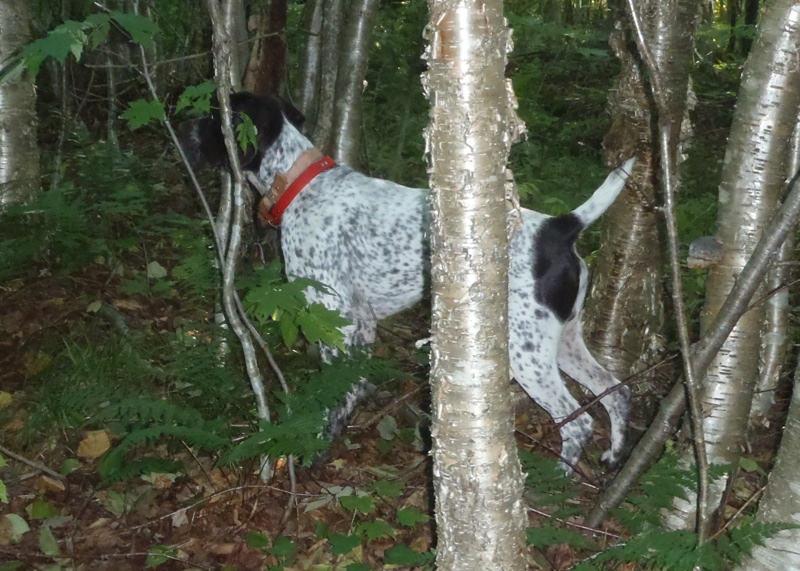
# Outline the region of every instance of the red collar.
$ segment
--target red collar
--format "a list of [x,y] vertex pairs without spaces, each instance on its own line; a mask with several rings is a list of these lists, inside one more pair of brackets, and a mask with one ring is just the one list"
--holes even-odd
[[[335,160],[327,156],[322,156],[307,167],[287,186],[285,186],[287,176],[279,173],[276,178],[272,191],[263,197],[259,205],[258,212],[259,220],[263,223],[268,223],[276,227],[281,224],[283,214],[297,195],[319,174],[336,166]],[[284,187],[284,190],[279,187]]]

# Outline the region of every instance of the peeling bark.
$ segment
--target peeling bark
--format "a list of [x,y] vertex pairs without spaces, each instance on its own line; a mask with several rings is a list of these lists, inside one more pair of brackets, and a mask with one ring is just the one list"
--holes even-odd
[[504,197],[505,166],[512,137],[508,125],[517,124],[503,76],[510,37],[503,16],[503,1],[429,0],[430,22],[426,32],[429,69],[423,79],[431,104],[431,122],[426,135],[430,156],[430,178],[432,193],[432,331],[433,451],[438,539],[437,568],[442,571],[524,570],[526,566],[523,554],[526,519],[522,501],[522,477],[513,436],[513,416],[509,378],[507,321],[497,317],[507,315],[508,269],[507,209]]
[[[664,326],[662,241],[658,230],[662,218],[656,207],[661,201],[658,195],[659,165],[653,136],[656,131],[654,106],[650,86],[645,84],[636,46],[624,31],[616,30],[611,39],[612,50],[622,63],[622,71],[609,102],[612,124],[604,142],[608,164],[618,164],[621,159],[636,155],[645,169],[638,169],[628,182],[630,189],[607,212],[590,295],[587,301],[587,329],[590,343],[600,362],[621,379],[649,366],[664,349],[662,334]],[[685,112],[697,3],[693,0],[639,0],[637,8],[645,25],[646,40],[654,58],[663,83],[672,133],[678,134]],[[638,383],[639,390],[649,392],[654,388],[646,383]],[[678,139],[676,135],[671,153],[676,156]]]
[[[797,466],[800,461],[800,367],[794,374],[794,390],[780,447],[774,466],[770,474],[766,490],[760,503],[757,518],[762,522],[790,523],[796,525],[800,524],[800,481]],[[800,568],[800,529],[790,529],[781,532],[766,540],[763,546],[756,546],[751,554],[734,571],[770,571]]]
[[[3,81],[0,85],[0,165],[0,213],[12,204],[31,202],[40,188],[39,171],[38,139],[36,131],[37,121],[35,111],[35,95],[33,83],[25,72],[20,77],[12,81]],[[0,62],[7,63],[15,53],[30,40],[30,16],[28,12],[27,3],[23,0],[9,0],[0,4]]]
[[[789,316],[791,309],[789,305],[789,293],[788,284],[792,281],[793,272],[791,262],[794,256],[795,242],[794,236],[789,236],[783,245],[777,257],[777,262],[771,270],[766,282],[766,290],[770,292],[777,291],[765,302],[765,318],[761,341],[759,375],[750,411],[750,426],[767,425],[769,412],[775,401],[775,394],[786,362],[789,342]],[[800,120],[795,126],[791,147],[791,155],[788,162],[787,177],[791,178],[800,168]]]
[[[705,330],[719,311],[777,207],[784,187],[789,148],[800,98],[800,68],[797,64],[800,53],[800,4],[793,0],[775,0],[769,4],[759,28],[757,38],[744,69],[736,110],[723,166],[716,238],[726,249],[721,262],[710,270],[706,284],[706,297],[701,319],[701,329]],[[760,339],[765,312],[762,304],[744,314],[726,340],[708,370],[703,401],[704,425],[710,462],[737,466],[744,448],[749,414],[756,380],[758,376]],[[668,522],[673,528],[688,528],[694,516],[694,505],[678,502]],[[716,482],[708,502],[712,510],[720,501],[724,482]]]

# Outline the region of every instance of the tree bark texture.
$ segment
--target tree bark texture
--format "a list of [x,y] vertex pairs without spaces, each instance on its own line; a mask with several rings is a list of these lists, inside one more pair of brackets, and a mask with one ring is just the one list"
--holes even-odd
[[[789,148],[800,98],[800,4],[797,0],[775,0],[768,4],[749,58],[745,65],[735,113],[724,161],[718,201],[719,206],[716,238],[723,245],[724,255],[719,264],[711,268],[707,279],[705,303],[701,316],[701,328],[703,332],[717,314],[776,209],[785,187]],[[737,466],[744,447],[749,414],[759,367],[759,352],[765,312],[762,304],[742,315],[708,370],[703,401],[704,425],[710,462]],[[669,522],[670,527],[686,527],[693,518],[694,506],[680,502]],[[723,483],[717,483],[714,494],[708,500],[712,510],[720,499]]]
[[359,164],[359,146],[361,129],[363,84],[367,68],[370,33],[375,14],[378,7],[378,0],[350,0],[349,4],[344,32],[341,42],[342,47],[337,78],[333,124],[331,156],[337,161],[357,168]]
[[306,115],[306,122],[305,126],[307,130],[314,124],[314,106],[320,82],[320,74],[322,39],[323,11],[324,0],[308,0],[305,5],[303,20],[303,24],[307,37],[302,58],[301,82],[297,94],[299,109]]
[[[32,80],[24,73],[14,80],[0,83],[0,212],[11,205],[32,201],[40,188],[37,125],[35,109],[35,94]],[[26,0],[8,0],[0,4],[0,62],[4,64],[25,44],[31,40],[30,31],[30,18]]]
[[256,37],[249,59],[246,72],[242,82],[245,90],[262,95],[280,96],[286,74],[286,59],[287,53],[285,33],[288,13],[287,0],[270,0],[267,10],[262,14],[251,17],[250,22]]
[[332,141],[334,106],[339,69],[340,49],[342,48],[341,31],[344,21],[344,13],[345,0],[323,0],[322,33],[319,55],[319,81],[316,100],[313,129],[311,138],[315,145],[325,154],[330,154]]
[[430,21],[426,31],[429,70],[422,79],[431,103],[431,121],[427,134],[432,194],[432,328],[433,454],[438,538],[437,568],[441,571],[525,570],[523,553],[526,519],[522,501],[522,477],[513,436],[513,415],[509,385],[507,318],[508,268],[507,209],[504,197],[505,166],[512,137],[508,126],[516,122],[503,77],[510,36],[504,20],[502,0],[429,0]]
[[[800,459],[800,367],[795,370],[794,390],[780,447],[763,497],[760,503],[757,517],[759,521],[783,523],[800,524],[800,474],[797,469]],[[741,571],[772,571],[796,569],[800,568],[800,529],[789,529],[781,532],[765,541],[764,546],[756,546],[751,554],[736,570]]]
[[[792,281],[794,272],[792,264],[796,242],[795,237],[791,234],[783,244],[766,281],[766,292],[775,292],[765,303],[765,317],[761,341],[759,375],[750,410],[750,426],[767,426],[769,422],[769,413],[775,401],[775,396],[782,374],[785,370],[789,345],[790,305],[788,284]],[[787,162],[787,178],[791,179],[800,169],[800,115],[797,116],[790,148],[790,156]]]
[[[637,48],[628,31],[616,30],[611,39],[612,48],[622,64],[622,71],[609,102],[612,124],[604,142],[608,163],[614,165],[631,156],[637,156],[646,169],[637,169],[628,182],[633,191],[624,193],[607,212],[590,295],[587,300],[587,328],[590,344],[600,361],[619,378],[624,378],[650,365],[663,350],[664,307],[663,264],[661,243],[658,186],[659,165],[655,150],[656,116],[650,85],[645,83]],[[647,42],[656,62],[665,92],[674,144],[671,152],[676,156],[681,123],[685,112],[697,3],[693,0],[638,0],[637,12],[642,15]],[[651,383],[640,383],[636,386],[643,391],[652,391]],[[649,418],[655,411],[646,412]]]

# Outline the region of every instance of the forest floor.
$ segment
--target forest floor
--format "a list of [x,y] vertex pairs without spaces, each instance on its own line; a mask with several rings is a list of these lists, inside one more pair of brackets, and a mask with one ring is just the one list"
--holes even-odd
[[[48,365],[77,323],[100,319],[85,310],[98,291],[104,290],[130,322],[158,323],[166,329],[180,317],[180,309],[152,306],[146,299],[115,292],[115,281],[102,267],[90,267],[69,276],[35,275],[5,283],[0,294],[0,405],[4,420],[0,444],[31,462],[5,456],[8,464],[0,473],[8,488],[9,504],[0,504],[0,514],[20,514],[32,531],[18,536],[9,519],[0,519],[0,569],[83,569],[123,571],[158,564],[158,569],[264,569],[283,564],[286,569],[339,569],[380,568],[424,568],[416,565],[381,565],[387,549],[402,543],[421,555],[433,548],[431,465],[424,425],[415,437],[388,442],[382,435],[382,424],[389,415],[401,429],[417,427],[427,408],[426,370],[410,357],[413,340],[407,337],[406,323],[421,333],[425,331],[426,310],[412,310],[382,329],[383,342],[376,351],[399,358],[410,377],[383,388],[381,396],[362,407],[344,436],[336,441],[327,462],[310,467],[298,467],[296,488],[292,492],[285,461],[268,484],[260,481],[252,464],[227,468],[215,467],[213,459],[182,447],[161,450],[187,465],[186,474],[160,474],[107,485],[97,475],[98,460],[116,438],[109,430],[82,430],[75,432],[56,427],[20,448],[18,437],[36,405],[25,394],[34,393],[37,374]],[[521,447],[558,450],[559,438],[550,419],[519,392],[517,423]],[[543,568],[561,569],[576,557],[574,549],[553,547],[541,553]],[[364,509],[343,508],[342,497],[363,495],[375,500]],[[606,431],[601,420],[589,456],[598,457]],[[64,477],[57,473],[65,460],[79,459],[78,468]],[[603,471],[597,464],[583,466],[590,477],[603,479]],[[601,481],[586,484],[584,502],[589,502]],[[280,551],[279,537],[290,538],[295,547],[289,551]],[[345,538],[355,536],[362,538],[354,549]],[[56,474],[44,473],[43,467],[50,467]]]

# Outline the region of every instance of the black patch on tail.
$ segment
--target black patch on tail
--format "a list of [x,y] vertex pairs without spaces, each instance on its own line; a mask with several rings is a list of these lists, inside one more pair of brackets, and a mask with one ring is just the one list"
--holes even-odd
[[578,217],[572,214],[551,218],[545,221],[535,237],[533,246],[537,255],[533,269],[535,289],[534,293],[536,300],[547,307],[564,323],[571,316],[577,299],[580,282],[580,261],[574,250],[575,242],[585,227]]

